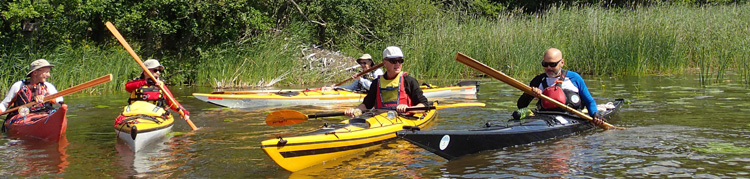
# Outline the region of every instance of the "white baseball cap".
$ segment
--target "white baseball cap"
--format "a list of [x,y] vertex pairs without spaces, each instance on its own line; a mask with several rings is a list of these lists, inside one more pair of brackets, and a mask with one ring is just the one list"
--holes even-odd
[[404,56],[400,48],[395,46],[388,46],[383,52],[383,58],[403,58]]

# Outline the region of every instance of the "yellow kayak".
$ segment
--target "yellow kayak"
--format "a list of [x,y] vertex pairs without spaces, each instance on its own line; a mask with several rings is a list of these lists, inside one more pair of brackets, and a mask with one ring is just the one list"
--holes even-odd
[[[337,90],[323,91],[318,89],[316,90],[300,90],[274,91],[265,90],[253,91],[216,92],[212,93],[193,93],[193,96],[198,99],[213,104],[230,108],[251,108],[272,107],[298,105],[325,105],[346,103],[346,104],[362,102],[366,94],[341,90]],[[424,94],[428,99],[450,97],[464,95],[476,95],[479,85],[479,81],[464,81],[455,86],[439,87],[424,85],[422,87]]]
[[273,139],[266,140],[261,142],[261,147],[266,154],[281,167],[292,172],[296,171],[334,159],[361,152],[367,150],[369,146],[374,146],[396,138],[396,132],[408,128],[423,128],[431,122],[435,120],[437,116],[437,110],[432,109],[424,113],[407,116],[402,115],[390,110],[372,110],[352,119],[342,121],[341,123],[331,124],[312,132],[295,136],[285,137],[280,137]]
[[123,112],[115,121],[115,131],[120,139],[127,143],[132,151],[137,152],[152,143],[166,136],[167,133],[171,131],[174,123],[174,119],[173,115],[162,108],[150,103],[142,101],[137,101],[125,107],[124,108]]

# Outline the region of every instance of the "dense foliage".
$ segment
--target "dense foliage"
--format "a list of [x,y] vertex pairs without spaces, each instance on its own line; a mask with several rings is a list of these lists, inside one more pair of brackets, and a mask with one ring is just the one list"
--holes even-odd
[[[384,45],[414,45],[412,41],[430,30],[441,32],[442,24],[455,22],[459,27],[465,24],[481,26],[527,19],[544,19],[550,9],[578,9],[588,7],[632,11],[649,6],[671,4],[696,7],[718,5],[744,5],[747,0],[619,0],[605,1],[583,0],[566,1],[560,0],[325,0],[217,0],[213,1],[175,0],[131,1],[112,0],[0,0],[0,65],[4,70],[0,74],[0,84],[7,84],[18,78],[30,61],[39,58],[66,57],[84,61],[119,57],[128,59],[119,45],[104,26],[105,21],[113,22],[142,58],[159,58],[168,67],[181,74],[169,74],[177,83],[196,83],[208,86],[207,80],[222,81],[221,79],[197,79],[202,78],[218,78],[217,71],[190,73],[199,70],[221,70],[237,63],[243,64],[247,62],[263,70],[245,72],[254,75],[236,76],[248,81],[275,78],[287,72],[272,68],[291,69],[304,67],[306,63],[293,60],[300,57],[299,49],[315,46],[355,56],[361,53],[372,53],[375,58]],[[314,81],[325,77],[306,78],[293,77],[292,83],[302,81]],[[134,75],[138,73],[137,69],[119,70],[124,75]],[[454,49],[457,44],[445,44],[447,49]],[[83,66],[66,66],[60,68],[79,69]],[[55,64],[66,63],[72,59],[65,59]],[[425,52],[419,56],[424,56],[435,52]],[[494,32],[481,32],[485,36]],[[133,68],[129,65],[116,68]],[[439,44],[442,37],[436,37]]]

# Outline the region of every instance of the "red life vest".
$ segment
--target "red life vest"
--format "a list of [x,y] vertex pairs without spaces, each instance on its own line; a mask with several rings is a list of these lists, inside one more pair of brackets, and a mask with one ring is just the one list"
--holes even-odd
[[[408,74],[404,72],[398,74],[394,80],[398,80],[397,86],[389,85],[392,80],[386,80],[383,74],[378,80],[378,87],[376,93],[377,94],[376,99],[376,109],[394,109],[400,104],[406,104],[407,106],[411,106],[411,100],[406,92],[405,93],[404,76]],[[383,93],[397,93],[397,99],[387,99],[390,101],[383,101]],[[383,83],[385,79],[386,83],[384,85]]]
[[145,85],[138,88],[132,92],[130,97],[128,101],[129,105],[136,101],[145,101],[156,105],[161,107],[165,107],[165,99],[161,89],[160,89],[156,86]]
[[[565,79],[565,74],[563,71],[559,80],[555,80],[555,85],[551,86],[550,86],[544,89],[542,94],[547,96],[561,103],[565,104],[566,102],[566,96],[565,92],[562,87],[563,80]],[[549,101],[543,99],[542,103],[542,107],[545,109],[554,109],[559,107],[555,105],[555,104]],[[542,83],[546,83],[546,79],[542,81]]]
[[[24,80],[16,96],[12,102],[8,107],[11,108],[17,106],[21,106],[28,103],[33,102],[35,97],[38,95],[46,96],[47,92],[47,87],[43,83],[35,84],[29,84],[28,80]],[[48,105],[51,108],[51,103],[47,102],[43,104],[37,104],[28,108],[32,112],[38,112],[47,108],[44,106]]]

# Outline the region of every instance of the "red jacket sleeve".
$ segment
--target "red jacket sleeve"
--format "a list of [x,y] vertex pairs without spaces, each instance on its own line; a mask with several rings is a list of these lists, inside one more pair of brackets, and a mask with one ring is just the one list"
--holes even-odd
[[132,93],[134,90],[143,86],[147,85],[147,83],[146,79],[140,79],[136,80],[132,80],[127,82],[125,86],[126,90],[128,93]]

